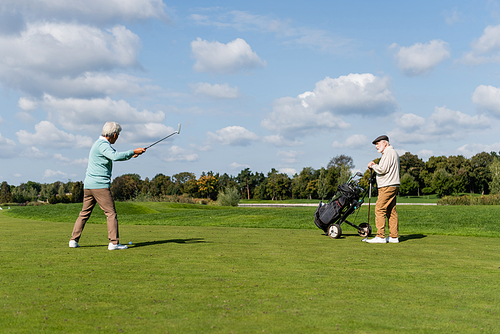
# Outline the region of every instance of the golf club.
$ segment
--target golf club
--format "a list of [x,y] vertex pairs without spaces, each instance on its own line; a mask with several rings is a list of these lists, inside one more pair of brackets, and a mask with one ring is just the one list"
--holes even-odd
[[[368,197],[369,197],[368,210],[368,217],[367,224],[369,224],[370,220],[370,209],[371,203],[372,187],[373,171],[374,170],[370,168],[369,188]],[[361,241],[365,241],[368,239],[368,235]]]
[[181,126],[180,122],[178,125],[178,130],[163,138],[144,148],[146,150],[151,147],[168,138],[175,134],[180,134]]

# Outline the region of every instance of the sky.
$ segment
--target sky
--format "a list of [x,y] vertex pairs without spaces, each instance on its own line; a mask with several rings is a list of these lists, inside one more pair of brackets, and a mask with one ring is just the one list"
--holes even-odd
[[266,174],[273,168],[292,176],[306,167],[318,169],[327,165],[331,158],[343,154],[353,157],[356,171],[364,171],[368,162],[380,156],[370,142],[385,133],[399,154],[411,152],[425,161],[432,156],[462,155],[468,158],[480,152],[500,151],[500,1],[481,0],[427,1],[276,1],[46,0],[0,0],[0,180],[16,186],[24,182],[84,181],[90,147],[99,137],[105,121],[117,122],[124,128],[114,147],[118,152],[143,147],[173,132],[180,123],[182,132],[150,148],[139,158],[113,164],[113,177],[129,173],[151,178],[160,173],[170,176],[182,172],[192,172],[198,177],[208,171],[235,176],[245,168]]

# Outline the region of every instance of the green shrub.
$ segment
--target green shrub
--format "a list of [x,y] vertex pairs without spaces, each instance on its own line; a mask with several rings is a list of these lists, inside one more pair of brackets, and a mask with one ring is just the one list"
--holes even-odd
[[446,196],[440,199],[437,203],[439,205],[500,205],[500,194],[496,194],[494,195],[484,195],[476,197],[471,195],[453,196]]
[[238,206],[240,199],[241,198],[240,193],[237,188],[233,187],[234,188],[227,188],[224,190],[220,191],[217,197],[217,204],[221,206]]

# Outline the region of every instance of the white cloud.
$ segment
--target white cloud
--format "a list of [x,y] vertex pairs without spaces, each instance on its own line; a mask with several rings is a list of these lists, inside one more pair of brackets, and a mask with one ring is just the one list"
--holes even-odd
[[260,124],[271,131],[275,132],[286,139],[291,140],[301,136],[311,135],[320,130],[345,129],[351,126],[342,120],[342,116],[355,114],[377,116],[383,115],[393,111],[397,108],[397,103],[392,95],[390,81],[387,77],[381,78],[369,73],[363,74],[351,74],[333,79],[328,77],[317,83],[315,89],[311,92],[306,92],[294,98],[286,97],[275,100],[273,104],[273,110]]
[[[85,92],[92,91],[95,95],[96,87],[90,88],[97,83],[96,78],[103,82],[103,74],[88,74],[97,71],[108,71],[139,66],[137,58],[141,45],[139,37],[122,26],[116,26],[106,31],[93,27],[69,23],[36,22],[28,24],[27,29],[18,36],[0,36],[0,81],[8,87],[19,89],[34,96],[39,96],[44,92],[56,92],[60,89],[67,94],[79,90],[72,86],[86,87]],[[109,90],[117,90],[115,81]],[[101,88],[101,94],[107,90]],[[72,84],[66,89],[68,83]]]
[[17,113],[13,116],[24,123],[36,123],[38,122],[36,118],[34,117],[32,113],[31,113],[23,111]]
[[235,99],[240,97],[240,92],[238,87],[230,87],[227,83],[221,84],[216,84],[212,85],[208,83],[198,82],[200,83],[190,85],[191,89],[193,90],[194,94],[200,95],[204,95],[212,98],[219,99]]
[[91,147],[93,143],[92,138],[85,136],[69,134],[56,128],[54,124],[48,121],[42,121],[35,125],[35,133],[30,133],[25,130],[19,130],[16,134],[20,143],[24,145],[31,146],[37,145],[42,147],[63,148],[86,148]]
[[500,88],[494,87],[493,86],[479,85],[475,90],[472,95],[472,101],[477,104],[480,108],[490,112],[496,117],[500,117]]
[[33,159],[33,158],[38,159],[45,159],[50,157],[50,155],[41,151],[36,147],[35,146],[31,146],[22,151],[20,155],[24,157],[27,157]]
[[424,150],[420,150],[417,154],[420,158],[425,159],[427,159],[434,155],[434,152],[430,150],[422,149]]
[[461,62],[466,63],[464,64],[474,65],[490,63],[496,63],[500,62],[500,25],[495,26],[487,26],[484,30],[482,36],[478,39],[476,39],[471,42],[471,46],[472,50],[464,55],[461,59]]
[[297,158],[305,153],[302,151],[297,151],[291,150],[289,151],[278,151],[277,156],[281,157],[282,161],[286,163],[293,163],[297,162]]
[[228,74],[238,72],[242,70],[247,70],[266,67],[267,63],[259,58],[257,54],[250,47],[245,40],[238,38],[226,44],[215,41],[211,42],[199,38],[191,42],[191,49],[196,62],[192,69],[198,72],[221,73]]
[[[165,120],[165,113],[161,111],[153,112],[147,110],[139,111],[123,100],[113,100],[109,97],[92,99],[88,100],[75,98],[59,99],[46,94],[41,103],[43,107],[49,114],[49,119],[62,125],[65,129],[72,130],[77,130],[100,131],[105,122],[112,120],[121,124],[139,124],[160,123]],[[159,124],[157,129],[161,130]]]
[[285,20],[263,15],[256,15],[241,11],[236,10],[224,13],[219,13],[219,8],[212,8],[212,16],[205,14],[192,14],[191,18],[197,25],[213,26],[220,28],[231,28],[240,31],[257,31],[263,33],[274,33],[279,39],[284,40],[284,44],[290,45],[305,46],[313,49],[336,54],[341,53],[346,53],[353,41],[351,39],[335,36],[326,30],[317,29],[301,26],[295,27],[290,20]]
[[16,143],[12,140],[2,136],[1,132],[0,134],[0,146],[2,149],[2,154],[0,155],[0,159],[3,158],[9,158],[15,155],[16,149]]
[[445,17],[445,21],[447,25],[454,25],[455,23],[463,21],[463,14],[457,10],[457,8],[452,9],[454,10],[448,11],[444,11],[443,14]]
[[271,144],[278,147],[283,146],[299,146],[304,144],[305,143],[295,140],[291,140],[287,139],[280,135],[269,135],[271,136],[266,136],[263,138],[263,142],[266,143]]
[[348,148],[353,149],[365,146],[370,142],[365,135],[361,135],[358,134],[348,137],[344,143],[341,143],[337,141],[334,141],[332,145],[333,148]]
[[52,20],[61,21],[65,20],[106,24],[122,20],[131,21],[153,19],[158,19],[168,23],[169,18],[166,12],[166,7],[161,0],[87,0],[83,2],[79,0],[40,0],[36,1],[30,0],[3,0],[2,4],[10,10],[9,14],[17,18],[18,30],[22,30],[23,17],[22,13],[27,17],[34,20]]
[[409,130],[421,127],[425,122],[425,118],[411,113],[407,114],[403,114],[396,118],[395,121],[398,126]]
[[216,134],[208,131],[207,135],[209,142],[215,143],[219,143],[223,145],[240,146],[247,146],[254,142],[259,140],[259,137],[254,133],[240,126],[229,126],[222,129],[216,131]]
[[457,149],[457,153],[466,157],[469,158],[480,152],[499,152],[500,150],[500,143],[494,143],[489,145],[472,143],[464,145]]
[[234,170],[240,170],[246,168],[250,168],[250,166],[248,165],[243,164],[239,164],[235,162],[234,162],[230,164],[230,168]]
[[420,143],[437,141],[445,138],[454,139],[462,138],[466,134],[475,131],[479,131],[487,129],[491,127],[489,118],[482,114],[473,116],[457,111],[449,109],[444,106],[442,107],[435,107],[434,113],[426,119],[420,117],[412,114],[396,115],[396,124],[406,124],[406,120],[411,119],[415,119],[418,123],[414,126],[408,125],[407,127],[399,126],[394,130],[388,133],[389,137],[394,139],[400,143]]
[[441,107],[435,107],[435,111],[428,120],[429,121],[427,125],[428,131],[433,134],[443,134],[460,135],[460,132],[456,131],[459,129],[462,131],[486,129],[490,127],[490,120],[484,115],[479,115],[471,116],[462,112],[449,109],[445,106]]
[[35,100],[23,97],[18,100],[18,105],[22,110],[29,111],[33,110],[37,108],[37,103]]
[[67,178],[68,174],[63,172],[59,170],[58,171],[54,171],[50,169],[46,169],[43,177],[44,179],[48,179],[56,177],[59,177],[65,179]]
[[164,161],[171,162],[177,161],[182,162],[193,162],[198,160],[198,154],[194,153],[190,153],[188,152],[184,149],[178,146],[174,145],[167,149],[167,152],[163,158]]
[[297,170],[293,168],[285,167],[281,168],[279,168],[279,172],[282,173],[286,174],[290,176],[291,176],[297,173]]
[[409,76],[415,76],[428,73],[437,65],[443,61],[450,58],[450,51],[449,44],[441,40],[433,40],[425,44],[417,43],[408,47],[401,47],[395,43],[391,45],[391,49],[398,49],[394,56],[398,63],[399,69],[405,74]]

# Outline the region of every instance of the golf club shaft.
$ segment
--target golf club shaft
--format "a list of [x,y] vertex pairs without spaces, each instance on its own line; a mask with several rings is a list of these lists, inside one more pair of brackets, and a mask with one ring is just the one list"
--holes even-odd
[[147,149],[153,146],[166,139],[170,137],[175,134],[177,134],[177,131],[175,131],[175,132],[165,137],[150,145],[144,148]]
[[372,184],[372,180],[373,170],[370,171],[369,188],[369,199],[368,216],[368,225],[370,221],[370,212],[371,200]]
[[170,137],[175,134],[180,134],[181,126],[180,122],[178,125],[178,130],[165,137],[150,145],[144,148],[146,150],[151,147],[164,140]]

